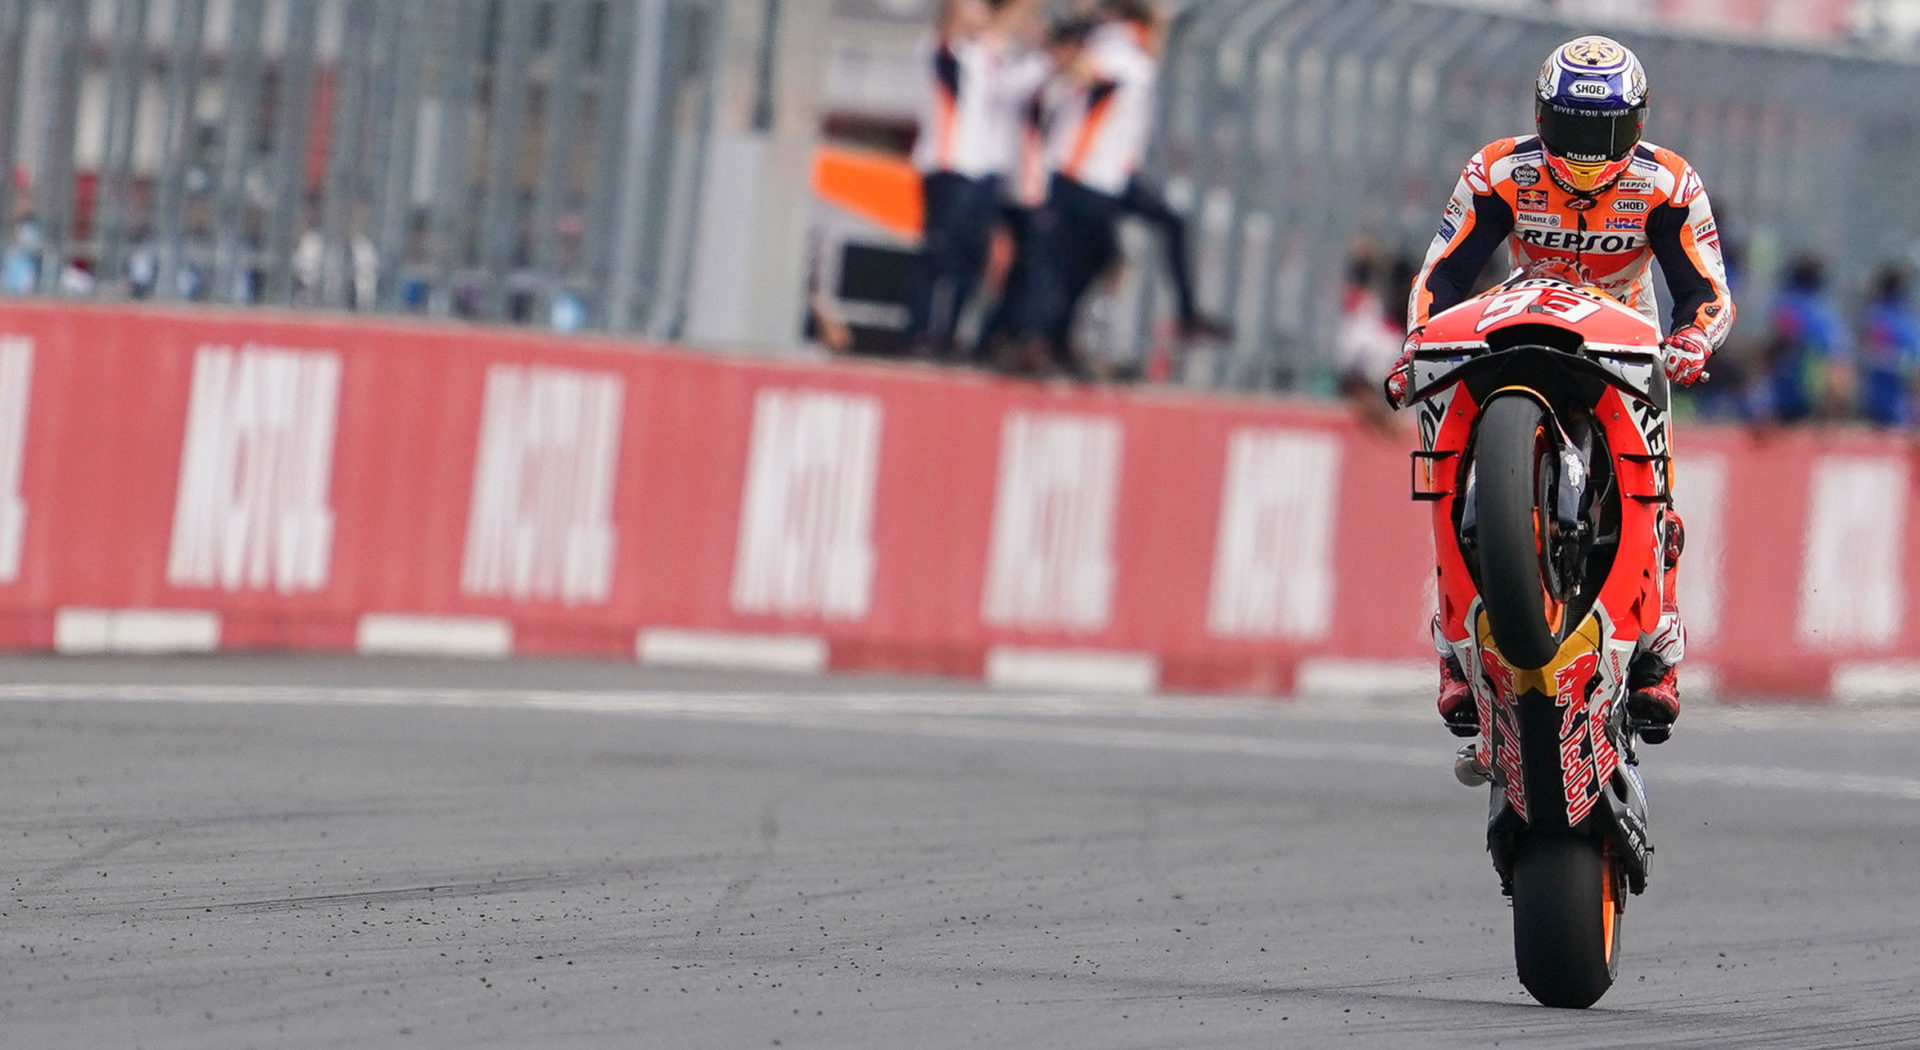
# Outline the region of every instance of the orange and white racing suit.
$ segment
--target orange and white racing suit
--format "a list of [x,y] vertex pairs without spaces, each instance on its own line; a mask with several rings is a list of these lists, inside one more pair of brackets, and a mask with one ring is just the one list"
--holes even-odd
[[[1659,324],[1651,268],[1658,258],[1672,301],[1669,331],[1695,325],[1717,350],[1736,320],[1716,224],[1701,178],[1679,154],[1645,141],[1636,146],[1628,172],[1606,189],[1585,197],[1565,190],[1549,176],[1538,136],[1500,139],[1482,148],[1467,164],[1417,278],[1409,305],[1409,329],[1418,330],[1434,315],[1469,298],[1485,266],[1502,243],[1510,247],[1514,269],[1566,268]],[[1671,668],[1684,657],[1684,636],[1675,602],[1673,571],[1679,545],[1677,535],[1669,535],[1662,613],[1657,630],[1641,638],[1640,648]],[[1436,623],[1436,648],[1448,653]]]
[[1714,217],[1700,177],[1678,153],[1644,142],[1636,147],[1630,169],[1610,187],[1587,198],[1564,190],[1548,176],[1538,137],[1496,140],[1474,155],[1465,168],[1415,284],[1409,308],[1409,329],[1421,328],[1432,315],[1466,300],[1483,268],[1503,242],[1510,247],[1515,269],[1556,262],[1570,266],[1594,285],[1658,323],[1650,262],[1659,259],[1673,302],[1671,329],[1697,325],[1716,349],[1723,343],[1735,319]]

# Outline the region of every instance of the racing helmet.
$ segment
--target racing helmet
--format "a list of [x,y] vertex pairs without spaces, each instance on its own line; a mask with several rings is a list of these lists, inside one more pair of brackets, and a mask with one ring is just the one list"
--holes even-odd
[[1542,65],[1536,88],[1536,124],[1551,176],[1569,191],[1588,195],[1603,190],[1625,173],[1642,135],[1648,98],[1644,67],[1627,47],[1606,36],[1590,35],[1567,42],[1555,50]]

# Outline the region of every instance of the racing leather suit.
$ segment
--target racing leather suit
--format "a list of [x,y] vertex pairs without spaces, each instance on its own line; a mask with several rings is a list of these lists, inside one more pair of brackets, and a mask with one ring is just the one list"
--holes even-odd
[[[1658,258],[1672,301],[1669,332],[1694,325],[1716,350],[1726,339],[1735,319],[1716,223],[1701,179],[1688,163],[1675,152],[1644,141],[1635,147],[1629,170],[1607,188],[1586,196],[1568,191],[1550,176],[1538,136],[1501,139],[1482,148],[1467,164],[1417,278],[1409,305],[1409,330],[1417,332],[1431,316],[1466,300],[1496,249],[1507,243],[1515,269],[1571,268],[1586,281],[1659,323],[1650,262]],[[1668,671],[1684,657],[1684,633],[1678,613],[1674,573],[1680,546],[1678,516],[1672,515],[1663,545],[1663,604],[1657,630],[1640,638],[1639,654],[1654,656]],[[1451,651],[1436,618],[1433,641],[1443,658]]]
[[1415,284],[1409,308],[1409,329],[1419,329],[1431,316],[1468,298],[1481,271],[1503,241],[1511,248],[1515,269],[1548,262],[1570,265],[1596,286],[1658,323],[1650,263],[1658,258],[1673,300],[1671,329],[1697,325],[1716,348],[1724,342],[1735,318],[1712,210],[1699,176],[1677,153],[1645,142],[1637,145],[1629,171],[1609,187],[1588,197],[1571,193],[1550,179],[1537,136],[1492,142],[1471,158],[1446,208],[1445,216]]

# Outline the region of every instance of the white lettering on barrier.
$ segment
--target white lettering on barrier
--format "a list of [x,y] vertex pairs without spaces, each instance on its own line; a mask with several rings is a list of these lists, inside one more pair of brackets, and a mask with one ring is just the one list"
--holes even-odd
[[1909,486],[1907,462],[1902,458],[1832,456],[1816,460],[1812,469],[1797,626],[1802,639],[1826,645],[1890,645],[1900,637],[1905,602],[1903,544]]
[[19,578],[24,544],[27,506],[23,493],[23,478],[34,347],[32,340],[25,337],[0,337],[0,582],[13,582]]
[[836,620],[859,620],[869,613],[876,559],[872,534],[882,417],[881,404],[873,397],[819,391],[764,389],[757,395],[730,598],[735,611],[748,614],[817,615]]
[[1108,417],[1013,411],[1003,421],[1001,451],[982,615],[988,623],[1002,626],[1094,632],[1106,627],[1110,619],[1116,571],[1113,550],[1123,439],[1120,422]]
[[1222,638],[1285,638],[1312,640],[1325,637],[1330,628],[1334,590],[1333,529],[1339,488],[1340,444],[1332,435],[1307,431],[1242,427],[1229,438],[1207,618],[1209,633]]
[[617,535],[612,512],[623,418],[624,382],[614,374],[500,364],[489,368],[462,565],[461,588],[470,597],[563,602],[568,605],[607,602],[612,590]]
[[342,365],[337,353],[248,346],[201,346],[196,355],[166,577],[176,587],[216,587],[228,591],[275,589],[286,595],[326,587],[336,518],[329,502]]
[[1723,604],[1725,560],[1725,503],[1729,471],[1725,456],[1688,454],[1676,462],[1676,509],[1684,519],[1685,545],[1677,578],[1682,618],[1691,641],[1709,642],[1718,635]]

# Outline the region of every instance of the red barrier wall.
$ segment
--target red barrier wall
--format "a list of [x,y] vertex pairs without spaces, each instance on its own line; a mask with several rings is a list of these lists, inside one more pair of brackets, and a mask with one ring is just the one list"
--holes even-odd
[[[229,314],[14,304],[0,307],[0,644],[38,648],[423,648],[632,656],[653,631],[779,647],[798,638],[830,666],[990,675],[1003,659],[1108,657],[1146,683],[1177,689],[1289,690],[1303,661],[1425,664],[1430,543],[1420,508],[1408,502],[1406,444],[1358,428],[1329,406],[1046,387],[919,369],[788,364],[489,331]],[[1679,498],[1691,535],[1682,577],[1696,663],[1733,689],[1826,693],[1835,679],[1882,684],[1919,656],[1909,445],[1857,432],[1774,437],[1697,429],[1681,434]]]

